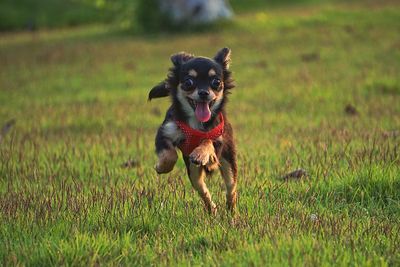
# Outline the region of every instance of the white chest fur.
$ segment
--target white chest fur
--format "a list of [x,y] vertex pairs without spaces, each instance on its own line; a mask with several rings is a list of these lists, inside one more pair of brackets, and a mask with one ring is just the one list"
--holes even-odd
[[167,122],[163,127],[163,134],[168,138],[174,143],[177,143],[185,138],[182,132],[179,128],[174,121],[169,121],[171,122]]

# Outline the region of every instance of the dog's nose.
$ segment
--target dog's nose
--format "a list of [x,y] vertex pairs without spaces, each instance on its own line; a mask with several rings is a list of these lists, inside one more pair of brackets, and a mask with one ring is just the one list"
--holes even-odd
[[209,92],[208,90],[200,90],[198,93],[199,97],[204,99],[208,97],[210,93]]

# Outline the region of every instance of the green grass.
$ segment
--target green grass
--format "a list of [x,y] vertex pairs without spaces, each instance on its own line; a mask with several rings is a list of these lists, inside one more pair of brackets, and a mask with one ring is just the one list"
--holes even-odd
[[39,1],[33,0],[20,0],[16,1],[12,0],[2,0],[0,3],[0,31],[19,30],[49,28],[73,26],[89,23],[110,21],[113,14],[111,8],[106,9],[96,6],[94,1],[66,0],[43,0]]
[[[346,266],[400,266],[399,234],[400,230],[400,36],[400,8],[395,2],[384,3],[356,2],[250,10],[238,16],[233,25],[219,31],[177,35],[127,36],[116,30],[94,26],[65,30],[2,34],[0,40],[0,123],[15,119],[17,123],[0,142],[0,264],[37,266],[56,265],[201,265]],[[156,158],[153,145],[156,131],[168,106],[168,99],[146,102],[148,90],[167,75],[170,54],[184,50],[200,55],[212,56],[222,46],[232,47],[232,68],[237,85],[229,100],[228,113],[234,127],[238,147],[239,181],[238,214],[233,217],[225,211],[223,182],[218,174],[207,180],[214,200],[220,206],[216,217],[206,214],[199,198],[191,187],[181,159],[170,174],[158,176],[153,169]],[[299,167],[306,169],[310,178],[297,181],[282,181],[280,176]],[[120,167],[129,157],[139,164],[131,168]],[[357,115],[346,114],[345,107],[350,104],[357,109]]]

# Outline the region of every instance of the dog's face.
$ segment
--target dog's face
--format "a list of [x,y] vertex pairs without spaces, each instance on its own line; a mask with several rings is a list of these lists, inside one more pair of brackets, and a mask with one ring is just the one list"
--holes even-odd
[[225,95],[225,89],[229,89],[233,87],[228,68],[230,57],[230,50],[224,47],[213,59],[202,57],[194,57],[185,53],[181,53],[174,55],[171,59],[175,66],[173,75],[177,84],[174,99],[178,100],[180,105],[187,116],[194,117],[200,122],[208,122],[214,113],[214,115],[221,109]]
[[187,113],[192,114],[193,112],[198,121],[203,122],[207,122],[211,117],[211,112],[216,110],[219,106],[223,97],[223,74],[222,67],[218,64],[209,59],[196,57],[190,60],[182,66],[179,77],[179,82],[177,94],[178,100],[179,100]]

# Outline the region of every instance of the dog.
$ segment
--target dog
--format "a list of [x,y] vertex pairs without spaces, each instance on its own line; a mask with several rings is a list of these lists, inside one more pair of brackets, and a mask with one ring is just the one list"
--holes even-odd
[[148,98],[150,102],[151,99],[171,96],[172,104],[166,113],[165,119],[159,128],[155,140],[155,145],[158,158],[155,169],[158,174],[168,173],[172,170],[178,158],[177,147],[181,150],[191,184],[203,200],[206,208],[211,214],[215,214],[217,210],[216,205],[212,200],[205,182],[206,176],[219,169],[226,185],[226,201],[227,209],[234,212],[237,200],[237,169],[236,152],[232,128],[224,108],[230,91],[235,87],[229,67],[231,52],[230,48],[222,48],[213,58],[199,57],[183,52],[175,54],[170,58],[173,64],[166,79],[150,90]]

